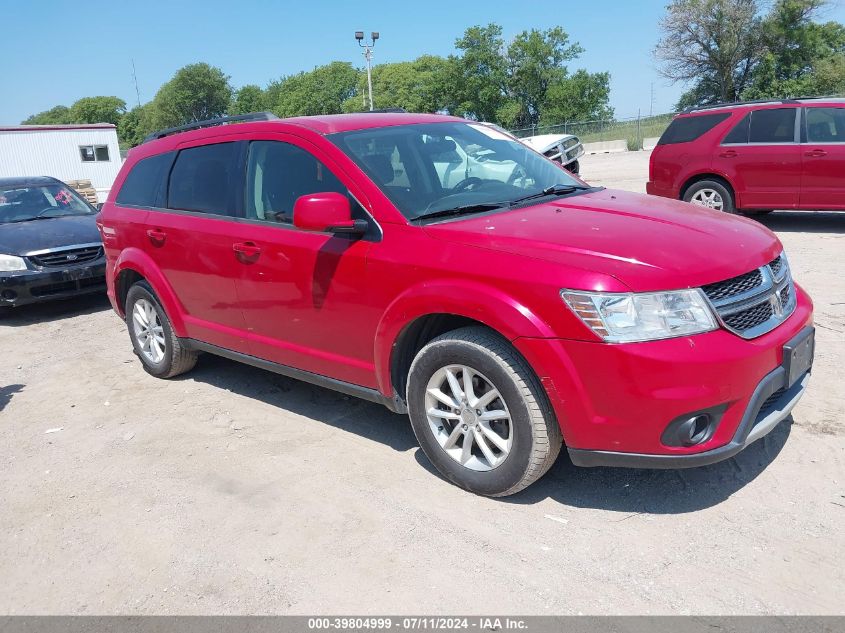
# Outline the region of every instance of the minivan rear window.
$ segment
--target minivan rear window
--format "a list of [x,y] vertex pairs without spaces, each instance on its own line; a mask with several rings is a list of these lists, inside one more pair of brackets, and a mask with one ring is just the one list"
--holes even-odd
[[160,196],[163,190],[163,184],[173,159],[174,154],[170,152],[145,158],[136,163],[127,176],[116,198],[116,203],[122,205],[145,206],[153,207],[161,205]]
[[670,124],[658,141],[658,145],[675,144],[689,142],[695,140],[729,117],[731,113],[717,113],[711,114],[675,118]]
[[237,172],[237,158],[238,146],[234,141],[195,147],[180,151],[171,173],[168,192],[168,208],[224,215],[232,215],[234,190],[238,181]]

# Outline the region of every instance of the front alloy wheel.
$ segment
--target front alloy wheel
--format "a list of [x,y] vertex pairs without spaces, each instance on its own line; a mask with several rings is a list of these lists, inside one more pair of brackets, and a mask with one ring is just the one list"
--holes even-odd
[[488,378],[479,372],[465,365],[450,365],[440,369],[433,374],[426,389],[425,401],[428,423],[435,438],[448,456],[463,466],[475,471],[488,471],[497,467],[507,459],[513,443],[512,422],[508,409],[498,390]]
[[552,465],[561,447],[560,428],[541,384],[526,361],[508,341],[490,329],[480,326],[468,326],[448,332],[434,338],[419,351],[410,367],[407,385],[407,403],[412,427],[424,453],[440,473],[452,483],[476,493],[491,496],[503,496],[516,493],[540,478]]

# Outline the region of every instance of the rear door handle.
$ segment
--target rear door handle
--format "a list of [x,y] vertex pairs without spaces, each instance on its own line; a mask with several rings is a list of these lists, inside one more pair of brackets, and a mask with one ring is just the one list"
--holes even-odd
[[823,157],[827,155],[826,151],[822,149],[815,149],[805,152],[805,156],[810,157]]
[[737,152],[733,150],[727,150],[727,151],[720,153],[719,156],[723,158],[733,158],[738,156]]
[[233,251],[238,255],[248,259],[253,259],[258,257],[261,253],[261,247],[252,242],[240,242],[233,244]]
[[164,244],[167,236],[166,233],[158,229],[148,229],[146,233],[151,242],[156,246],[160,246]]

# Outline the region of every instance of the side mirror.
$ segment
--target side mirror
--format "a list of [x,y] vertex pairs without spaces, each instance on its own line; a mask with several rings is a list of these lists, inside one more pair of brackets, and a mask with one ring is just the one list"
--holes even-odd
[[340,193],[332,192],[325,192],[306,195],[298,198],[294,205],[294,226],[304,230],[319,232],[361,235],[366,231],[368,225],[365,220],[353,220],[351,208],[348,198]]

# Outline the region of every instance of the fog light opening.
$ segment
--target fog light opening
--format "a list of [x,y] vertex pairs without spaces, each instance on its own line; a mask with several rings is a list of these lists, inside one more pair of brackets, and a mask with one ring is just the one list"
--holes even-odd
[[14,301],[17,297],[17,292],[8,289],[3,291],[1,295],[3,300],[10,301]]
[[700,443],[707,439],[710,426],[710,416],[706,414],[702,414],[690,418],[684,425],[685,436],[682,443],[686,446],[692,446]]

